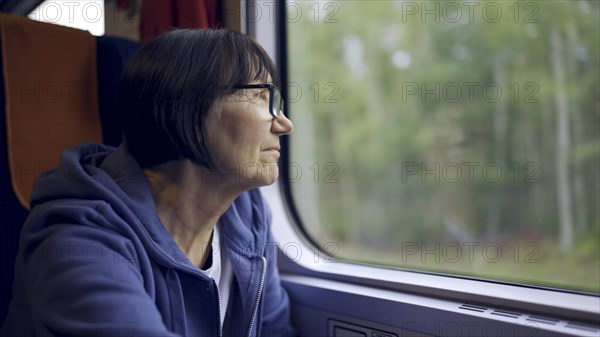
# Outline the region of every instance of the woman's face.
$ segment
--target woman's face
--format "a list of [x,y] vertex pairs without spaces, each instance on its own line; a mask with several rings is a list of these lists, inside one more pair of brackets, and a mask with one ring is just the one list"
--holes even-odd
[[[271,184],[276,180],[279,174],[277,161],[280,156],[280,145],[279,136],[292,133],[293,123],[282,113],[275,119],[269,112],[269,91],[266,87],[259,89],[239,89],[234,93],[224,98],[222,102],[220,114],[214,112],[207,117],[207,129],[209,145],[213,151],[216,161],[219,166],[226,181],[240,186],[245,189]],[[270,79],[265,83],[270,83]]]

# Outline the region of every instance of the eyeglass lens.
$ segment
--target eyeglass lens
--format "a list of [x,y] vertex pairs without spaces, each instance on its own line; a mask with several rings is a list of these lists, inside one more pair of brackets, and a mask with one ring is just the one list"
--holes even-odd
[[271,105],[270,110],[271,108],[271,112],[276,118],[280,114],[283,107],[282,106],[282,102],[281,95],[280,91],[278,87],[273,86],[272,93]]

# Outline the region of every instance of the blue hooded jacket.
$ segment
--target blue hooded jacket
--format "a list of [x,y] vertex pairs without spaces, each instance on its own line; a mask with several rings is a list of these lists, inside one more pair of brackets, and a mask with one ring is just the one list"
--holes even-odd
[[189,261],[158,218],[150,188],[141,168],[122,146],[117,149],[95,144],[86,144],[63,152],[59,167],[40,176],[36,182],[31,199],[32,210],[21,233],[19,254],[16,262],[14,292],[8,315],[0,334],[6,336],[284,336],[296,335],[290,323],[289,301],[285,290],[281,287],[276,265],[276,247],[269,228],[271,214],[259,190],[251,190],[240,195],[220,219],[223,248],[231,263],[234,275],[229,304],[222,331],[220,327],[219,298],[215,282]]

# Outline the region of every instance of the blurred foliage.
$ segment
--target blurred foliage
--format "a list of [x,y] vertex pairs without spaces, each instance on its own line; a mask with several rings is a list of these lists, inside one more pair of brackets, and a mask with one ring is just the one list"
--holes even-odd
[[[596,1],[542,1],[423,2],[387,1],[295,1],[287,4],[302,8],[301,15],[288,18],[289,92],[300,90],[289,105],[289,113],[297,128],[290,140],[291,161],[302,164],[305,176],[290,184],[304,225],[317,244],[333,241],[339,246],[338,258],[476,276],[600,292],[600,51],[600,3]],[[403,243],[460,244],[494,242],[508,252],[514,244],[534,243],[536,262],[532,264],[461,261],[450,263],[412,263],[403,259]],[[324,163],[335,163],[334,182],[325,180]],[[314,163],[319,163],[319,179],[305,175]]]

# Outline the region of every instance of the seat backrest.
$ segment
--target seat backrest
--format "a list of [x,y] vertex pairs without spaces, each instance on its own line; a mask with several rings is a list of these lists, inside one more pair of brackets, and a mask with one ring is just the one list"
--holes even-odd
[[[96,141],[116,147],[121,141],[121,122],[116,110],[116,92],[123,66],[138,47],[137,43],[114,37],[94,37],[78,30],[0,14],[0,43],[3,48],[0,54],[0,325],[4,321],[12,294],[12,285],[20,230],[27,215],[31,181],[23,184],[24,178],[35,176],[45,169],[57,166],[59,153],[66,148],[85,141]],[[86,89],[83,95],[75,96],[71,90]]]

